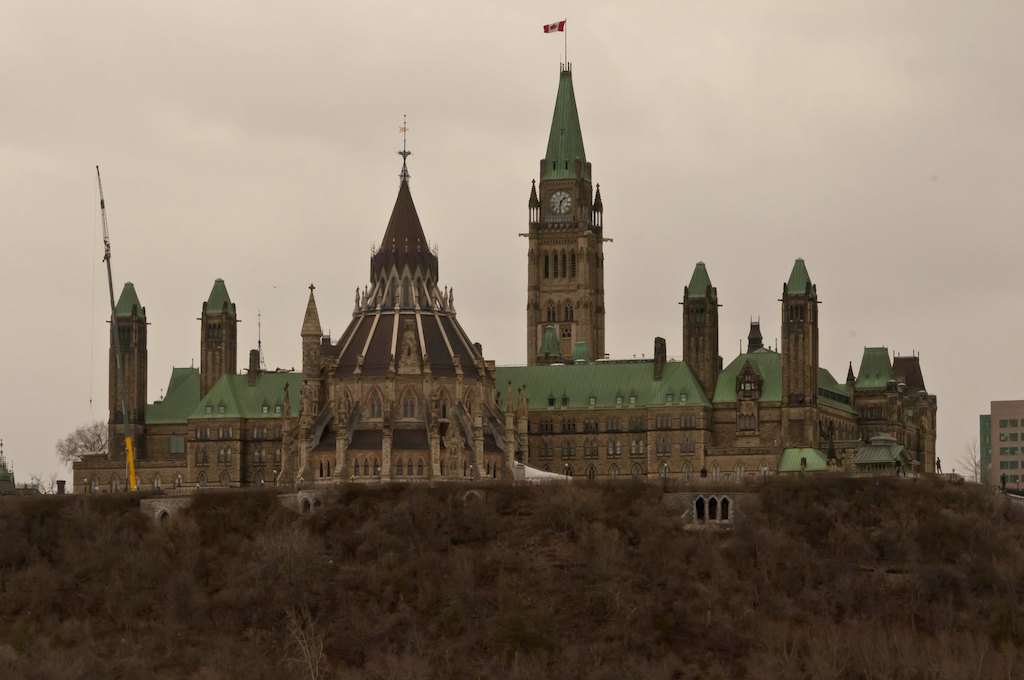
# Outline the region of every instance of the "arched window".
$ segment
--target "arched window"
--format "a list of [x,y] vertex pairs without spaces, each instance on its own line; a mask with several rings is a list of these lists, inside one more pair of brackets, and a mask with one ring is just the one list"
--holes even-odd
[[207,484],[207,476],[205,472],[201,472],[198,477],[197,482],[198,487],[205,487]]
[[549,278],[549,271],[550,273],[549,264],[549,256],[547,252],[545,252],[543,258],[544,265],[543,266],[543,274],[544,278]]
[[353,476],[359,476],[360,474],[360,468],[359,461],[355,459],[353,466]]
[[547,307],[546,314],[546,318],[547,322],[552,323],[557,321],[557,316],[556,307],[553,301],[549,301]]
[[371,395],[370,402],[370,418],[381,418],[383,412],[382,405],[382,401],[379,395],[375,392]]
[[229,486],[229,477],[227,472],[223,471],[220,476],[220,484],[223,486]]
[[695,518],[699,521],[705,521],[705,502],[702,497],[698,497],[695,502]]
[[373,466],[373,472],[375,476],[379,476],[381,471],[380,466],[379,460],[375,458]]
[[736,482],[742,482],[744,476],[745,470],[744,466],[742,462],[738,462],[735,467]]
[[183,480],[182,476],[179,472],[175,477],[174,482],[174,488],[181,488],[183,485]]
[[120,486],[119,479],[116,474],[111,477],[110,484],[111,493],[115,493],[119,492]]
[[254,484],[258,486],[264,484],[264,477],[262,471],[257,471],[257,472],[254,478]]
[[414,418],[416,415],[417,400],[415,394],[411,392],[407,392],[402,402],[402,413],[404,418]]
[[692,468],[689,462],[686,462],[683,467],[683,481],[687,482],[691,481],[692,473]]
[[618,479],[619,475],[619,470],[617,465],[613,464],[609,469],[609,474],[612,479]]
[[324,477],[324,465],[322,459],[319,463],[319,475],[321,478]]
[[586,471],[586,475],[589,480],[594,480],[596,477],[596,470],[593,465],[589,465]]
[[567,275],[567,260],[565,251],[562,251],[561,277],[565,278]]
[[574,470],[572,466],[570,465],[566,465],[565,468],[565,475],[568,477],[573,477],[574,475]]
[[396,476],[402,476],[403,472],[403,463],[401,459],[399,458],[396,462]]
[[364,457],[363,466],[363,472],[364,476],[369,476],[370,474],[369,460],[365,458]]
[[574,250],[571,255],[571,264],[570,273],[571,277],[575,278],[577,273],[576,254]]
[[407,461],[407,475],[412,477],[413,473],[413,462],[411,458]]
[[558,267],[559,257],[556,251],[553,258],[553,272],[552,277],[557,278],[558,276]]
[[717,520],[718,503],[716,498],[712,497],[708,502],[708,516],[710,520]]
[[760,472],[762,479],[766,479],[769,471],[769,467],[766,461],[762,461],[760,465]]
[[712,466],[711,475],[711,480],[719,480],[719,465],[716,461]]
[[612,440],[608,440],[606,445],[607,453],[606,451],[608,457],[613,457],[615,450],[614,443]]
[[633,479],[640,479],[643,473],[641,466],[638,464],[634,464],[631,472]]
[[669,470],[667,463],[663,463],[660,469],[659,475],[662,480],[668,480]]
[[423,459],[419,459],[417,463],[417,475],[419,476],[423,476],[424,474],[424,464]]
[[573,305],[571,301],[566,301],[564,308],[564,321],[573,321],[574,317],[574,312]]
[[729,507],[730,503],[728,498],[723,498],[720,505],[721,513],[721,521],[729,521]]
[[330,461],[327,461],[326,466],[326,475],[327,477],[331,477],[331,465]]
[[412,306],[411,282],[406,278],[402,281],[402,307],[407,308]]

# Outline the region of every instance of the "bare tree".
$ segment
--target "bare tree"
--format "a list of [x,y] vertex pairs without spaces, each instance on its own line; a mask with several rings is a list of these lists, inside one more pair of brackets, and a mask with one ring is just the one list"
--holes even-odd
[[81,460],[83,456],[93,454],[102,454],[107,452],[108,442],[108,431],[107,424],[98,420],[82,425],[77,428],[56,444],[56,455],[61,462],[68,464]]
[[982,468],[978,448],[978,440],[975,439],[965,444],[963,453],[957,460],[957,464],[961,466],[964,471],[964,476],[975,482],[981,483]]

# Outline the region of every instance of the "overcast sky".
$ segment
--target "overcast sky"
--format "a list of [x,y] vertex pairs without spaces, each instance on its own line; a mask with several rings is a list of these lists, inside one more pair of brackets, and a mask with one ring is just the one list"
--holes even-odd
[[441,284],[453,286],[461,324],[498,364],[525,363],[526,248],[527,198],[547,141],[563,48],[562,35],[543,35],[542,24],[565,18],[584,143],[605,203],[607,349],[613,357],[650,356],[655,335],[667,338],[669,355],[681,355],[680,301],[696,260],[704,260],[721,302],[720,350],[726,362],[735,357],[752,317],[759,318],[767,344],[779,337],[781,288],[796,257],[803,257],[820,294],[820,361],[842,382],[849,361],[857,369],[864,345],[920,353],[926,387],[938,397],[938,452],[947,470],[978,433],[978,417],[993,399],[1022,398],[1024,215],[1024,3],[943,1],[719,2],[264,2],[0,2],[0,349],[0,436],[20,482],[35,475],[71,477],[54,459],[54,442],[87,419],[107,417],[107,298],[94,165],[102,168],[117,288],[133,280],[149,319],[149,399],[159,399],[173,367],[199,363],[199,313],[215,278],[223,277],[240,315],[239,370],[257,341],[258,311],[267,366],[300,367],[300,329],[310,282],[315,283],[323,329],[337,337],[351,318],[354,288],[368,283],[370,247],[382,237],[397,192],[402,114],[408,114],[411,188],[427,237],[439,245]]

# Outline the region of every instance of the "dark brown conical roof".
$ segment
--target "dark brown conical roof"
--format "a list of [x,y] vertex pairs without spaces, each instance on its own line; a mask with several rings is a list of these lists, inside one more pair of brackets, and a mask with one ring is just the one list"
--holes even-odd
[[376,281],[383,272],[388,272],[393,265],[400,271],[406,267],[414,270],[418,267],[424,272],[429,272],[433,282],[438,280],[438,258],[431,252],[425,237],[409,188],[408,180],[403,177],[393,211],[380,247],[371,258],[371,280]]

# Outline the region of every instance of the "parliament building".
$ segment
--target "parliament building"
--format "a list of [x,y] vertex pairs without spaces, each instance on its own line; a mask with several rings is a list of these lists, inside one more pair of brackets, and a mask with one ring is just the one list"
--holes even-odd
[[752,322],[746,350],[725,363],[719,349],[719,293],[704,262],[697,262],[683,290],[682,360],[668,360],[665,339],[654,337],[652,359],[619,360],[606,354],[602,196],[585,153],[570,66],[561,67],[548,144],[528,199],[526,366],[495,366],[457,319],[452,288],[441,284],[438,253],[429,246],[410,191],[405,148],[397,198],[379,246],[371,255],[369,278],[356,288],[350,324],[336,340],[323,334],[312,285],[301,330],[302,372],[262,369],[258,349],[250,352],[247,372],[238,373],[237,312],[224,281],[217,279],[200,311],[200,367],[173,368],[163,398],[148,404],[147,311],[131,283],[125,283],[114,311],[126,387],[125,410],[120,409],[112,323],[109,369],[110,449],[74,463],[75,492],[115,492],[127,488],[124,440],[126,423],[133,437],[139,489],[160,490],[270,485],[299,487],[338,482],[513,479],[526,467],[574,477],[741,481],[767,475],[832,470],[908,469],[915,472],[934,472],[937,400],[925,388],[919,356],[892,356],[886,347],[866,347],[855,374],[852,360],[842,384],[819,361],[818,292],[805,261],[796,258],[782,282],[778,347],[765,347],[758,322]]

